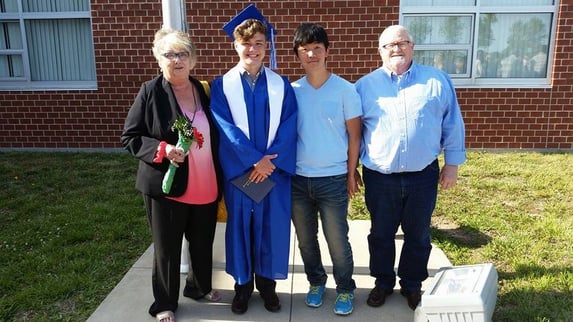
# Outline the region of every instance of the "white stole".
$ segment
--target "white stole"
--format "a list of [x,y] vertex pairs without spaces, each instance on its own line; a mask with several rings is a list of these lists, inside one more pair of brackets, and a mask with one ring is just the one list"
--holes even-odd
[[[236,66],[223,75],[223,90],[228,102],[235,125],[250,139],[248,120],[241,78],[241,68]],[[265,66],[265,72],[269,99],[270,111],[269,138],[268,136],[267,148],[271,145],[275,138],[280,122],[282,108],[282,104],[284,96],[284,82],[280,75]]]

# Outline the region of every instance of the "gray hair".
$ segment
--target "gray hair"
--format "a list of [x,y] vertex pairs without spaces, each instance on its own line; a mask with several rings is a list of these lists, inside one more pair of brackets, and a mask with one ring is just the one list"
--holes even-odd
[[404,26],[400,25],[392,25],[384,29],[384,31],[380,34],[379,39],[379,49],[382,49],[382,46],[386,44],[384,43],[383,42],[383,38],[390,34],[405,33],[409,41],[413,44],[414,40],[408,29]]

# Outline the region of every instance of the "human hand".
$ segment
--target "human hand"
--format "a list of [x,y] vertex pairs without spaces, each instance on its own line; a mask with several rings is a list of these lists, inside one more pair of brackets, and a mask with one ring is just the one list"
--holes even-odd
[[456,185],[457,181],[458,173],[458,166],[456,165],[445,165],[440,173],[439,178],[439,183],[443,189],[447,189],[451,188]]
[[256,183],[262,182],[272,174],[276,168],[275,165],[270,161],[278,157],[278,154],[274,154],[272,155],[267,155],[263,156],[263,158],[253,165],[253,169],[249,177],[249,180]]
[[363,185],[362,180],[360,174],[357,169],[354,170],[347,174],[347,189],[349,197],[351,198],[356,194],[360,192],[360,186],[362,186]]
[[166,154],[165,156],[170,162],[173,166],[178,167],[179,167],[179,163],[185,162],[184,161],[187,154],[183,149],[182,149],[170,144],[167,144],[165,150]]

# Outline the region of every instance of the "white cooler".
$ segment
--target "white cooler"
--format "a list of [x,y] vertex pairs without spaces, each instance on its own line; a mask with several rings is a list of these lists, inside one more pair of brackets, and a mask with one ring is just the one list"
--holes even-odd
[[491,321],[497,298],[497,285],[498,275],[492,263],[475,265],[457,266],[442,268],[435,276],[422,296],[420,304],[415,311],[414,322],[482,322]]

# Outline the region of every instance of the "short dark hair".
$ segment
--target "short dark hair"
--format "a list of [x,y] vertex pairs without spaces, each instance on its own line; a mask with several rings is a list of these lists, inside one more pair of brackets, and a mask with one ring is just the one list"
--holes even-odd
[[326,31],[321,25],[314,23],[302,23],[295,31],[293,43],[293,50],[296,56],[298,53],[298,48],[305,45],[316,42],[321,43],[326,47],[324,48],[328,50],[329,44],[328,36]]

